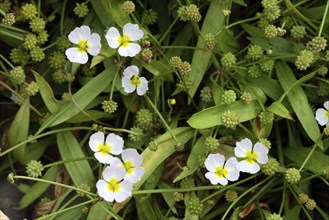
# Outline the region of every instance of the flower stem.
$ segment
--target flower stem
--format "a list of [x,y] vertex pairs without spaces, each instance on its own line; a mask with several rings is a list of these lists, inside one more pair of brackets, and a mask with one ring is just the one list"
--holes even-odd
[[322,20],[318,35],[318,37],[320,37],[322,33],[325,22],[327,16],[329,5],[329,1],[327,0],[327,2],[324,14]]
[[10,64],[12,63],[7,60],[9,59],[6,59],[0,52],[0,58],[5,62],[12,68],[14,68],[13,64]]
[[56,165],[68,163],[73,162],[84,160],[93,160],[96,158],[92,157],[83,157],[79,158],[74,158],[72,159],[59,161],[51,163],[48,164],[43,166],[44,168],[48,168]]
[[159,44],[163,43],[162,42],[167,36],[172,28],[176,23],[178,21],[179,17],[177,16],[173,22],[171,24],[166,31],[159,40]]
[[113,96],[114,87],[117,77],[119,69],[118,68],[114,76],[112,83],[110,95],[110,100],[112,100]]

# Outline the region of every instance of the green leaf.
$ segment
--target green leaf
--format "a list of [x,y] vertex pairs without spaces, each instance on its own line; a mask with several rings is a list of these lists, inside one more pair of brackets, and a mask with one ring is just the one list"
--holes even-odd
[[215,49],[214,47],[214,52],[219,53],[220,51],[224,53],[232,52],[233,53],[237,52],[239,49],[239,44],[235,38],[234,37],[232,31],[231,31],[227,29],[222,30],[220,33],[217,37],[217,43]]
[[[174,193],[170,192],[168,193],[161,193],[168,207],[172,209],[171,210],[174,214],[178,214],[177,211],[176,207],[173,205],[177,202],[174,199]],[[169,185],[164,182],[160,181],[158,185],[159,188],[162,189],[173,189],[173,187]]]
[[104,46],[104,43],[99,54],[95,56],[93,56],[91,63],[90,68],[92,68],[106,59],[116,54],[117,50],[115,49],[113,49],[108,46],[107,47],[107,42],[103,42],[106,44]]
[[[24,100],[24,101],[17,113],[9,129],[8,134],[8,138],[10,146],[14,146],[26,140],[27,140],[29,131],[30,117],[30,101],[29,97]],[[26,143],[18,148],[13,151],[13,152],[15,159],[16,159],[22,163],[24,162]]]
[[95,12],[101,22],[105,28],[109,28],[109,27],[113,26],[114,23],[112,17],[112,13],[110,12],[110,8],[109,1],[107,0],[90,0],[91,4]]
[[53,90],[52,89],[46,80],[39,74],[33,70],[32,71],[33,73],[37,83],[39,87],[40,93],[43,100],[49,111],[50,112],[53,114],[57,113],[58,112],[60,107],[60,103],[54,96]]
[[243,122],[248,121],[256,117],[262,109],[261,108],[261,107],[257,101],[253,101],[248,104],[243,103],[245,102],[239,101],[237,101],[229,105],[220,105],[211,107],[203,110],[192,115],[187,122],[192,128],[201,129],[208,128],[220,125],[222,125],[222,123],[220,119],[220,115],[224,113],[225,111],[230,110],[234,112],[238,115],[238,118],[239,122]]
[[40,128],[37,133],[41,133],[45,129],[62,123],[71,118],[80,112],[80,108],[83,109],[97,97],[110,83],[113,79],[116,70],[114,66],[112,68],[108,68],[98,75],[92,79],[78,91],[72,96],[79,107],[73,102],[68,103],[61,108],[59,112],[51,116]]
[[115,22],[119,27],[123,27],[125,24],[130,23],[130,18],[128,14],[129,13],[125,13],[122,7],[122,5],[124,1],[122,0],[113,0],[109,1],[111,12],[113,19]]
[[285,106],[281,103],[277,101],[274,102],[266,109],[271,112],[272,112],[272,113],[284,118],[291,120],[294,120],[290,113]]
[[[289,93],[287,95],[289,101],[301,124],[308,135],[312,140],[312,141],[317,142],[321,134],[317,123],[315,119],[315,116],[312,110],[305,94],[303,90],[300,85],[296,83],[297,81],[293,73],[287,64],[282,61],[276,63],[275,67],[278,79],[284,90],[285,91],[289,90]],[[323,149],[323,145],[322,142],[319,142],[319,146]]]
[[38,141],[35,143],[27,145],[26,150],[25,156],[23,162],[22,160],[22,164],[26,165],[28,163],[32,160],[38,160],[43,154],[49,145],[53,144],[54,142],[54,136],[50,136]]
[[243,1],[245,0],[233,0],[234,3],[235,1],[235,3],[240,5],[243,6],[247,6],[247,4]]
[[[216,34],[218,32],[224,27],[225,20],[225,16],[220,12],[225,9],[227,9],[227,2],[220,0],[212,0],[209,7],[202,26],[201,33],[203,35],[198,37],[198,41],[196,47],[199,48],[204,48],[204,43],[203,36],[208,33]],[[192,84],[188,92],[192,98],[196,92],[211,61],[211,57],[212,53],[204,50],[195,50],[192,60],[191,65],[191,71],[190,73]]]
[[[50,184],[42,182],[38,182],[34,184],[33,184],[27,194],[25,194],[22,198],[19,203],[19,207],[20,209],[24,209],[25,208],[31,204],[43,194],[47,189],[50,185]],[[56,165],[51,167],[47,170],[47,172],[43,175],[42,179],[52,181],[54,181],[56,177],[58,167]]]
[[[324,154],[324,153],[318,151],[314,151],[306,164],[305,163],[304,169],[306,169],[316,174],[318,174],[322,175],[325,168],[329,166],[329,156]],[[300,166],[302,165],[305,160],[308,156],[312,149],[311,148],[301,147],[291,147],[287,148],[284,148],[284,155],[290,159],[292,161]]]
[[[78,160],[80,161],[68,162],[64,163],[65,167],[69,174],[75,186],[79,187],[82,184],[87,184],[92,187],[95,185],[95,179],[91,168],[87,160]],[[76,139],[71,132],[58,132],[57,135],[57,139],[58,147],[62,160],[66,161],[67,160],[73,160],[76,158],[82,158],[86,157]]]
[[114,116],[109,114],[102,111],[92,110],[87,110],[85,111],[89,116],[81,112],[76,115],[67,121],[69,123],[75,123],[88,122],[92,120],[92,119],[96,119],[107,118],[114,118]]
[[88,214],[88,219],[92,220],[93,219],[108,219],[109,213],[102,207],[104,207],[108,210],[110,210],[110,203],[105,201],[100,201],[96,203],[90,208],[90,210]]
[[300,216],[300,211],[302,207],[301,205],[297,205],[293,208],[288,210],[283,217],[283,220],[289,220],[298,218],[299,214]]

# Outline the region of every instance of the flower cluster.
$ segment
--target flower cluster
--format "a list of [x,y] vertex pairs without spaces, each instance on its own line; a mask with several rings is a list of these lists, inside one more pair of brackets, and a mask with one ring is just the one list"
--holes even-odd
[[[215,185],[215,184],[219,183],[224,186],[228,184],[228,181],[236,181],[239,177],[239,172],[244,172],[248,173],[253,174],[257,173],[260,169],[260,164],[266,164],[268,160],[268,154],[269,150],[263,143],[258,142],[253,146],[252,142],[247,138],[245,138],[239,142],[237,142],[234,151],[236,157],[231,157],[225,161],[225,157],[220,154],[209,154],[207,158],[204,163],[206,168],[209,172],[205,173],[205,177],[210,180],[211,184]],[[238,162],[237,158],[241,158],[242,160]]]
[[[110,164],[104,170],[102,174],[103,178],[97,181],[96,186],[99,196],[110,202],[116,201],[121,203],[131,195],[133,184],[139,181],[144,174],[144,168],[140,165],[143,163],[143,159],[136,149],[129,148],[127,149],[123,149],[124,142],[122,138],[115,134],[111,133],[105,137],[104,132],[97,132],[90,136],[89,145],[94,154],[95,158],[101,163],[106,164]],[[118,158],[119,155],[121,155],[121,159]]]

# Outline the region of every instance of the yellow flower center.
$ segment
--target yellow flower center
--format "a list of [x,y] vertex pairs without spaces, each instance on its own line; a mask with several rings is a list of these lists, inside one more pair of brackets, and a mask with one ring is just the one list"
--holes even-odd
[[131,79],[131,84],[135,86],[139,86],[141,83],[141,82],[140,78],[136,75],[134,75]]
[[87,41],[83,40],[80,40],[78,43],[78,52],[83,53],[83,52],[87,52],[90,46],[90,45]]
[[132,163],[129,161],[128,161],[123,164],[123,165],[126,170],[126,173],[129,174],[133,173],[134,169],[133,163]]
[[98,150],[102,155],[106,155],[110,153],[111,151],[111,146],[107,144],[103,143],[98,145]]
[[251,164],[255,162],[258,158],[258,156],[255,152],[249,151],[245,153],[245,157],[247,162]]
[[119,45],[123,45],[121,46],[126,47],[128,46],[130,41],[130,37],[126,35],[125,35],[122,37],[120,36],[117,41]]
[[326,110],[325,115],[328,119],[329,117],[329,110]]
[[214,172],[217,177],[222,178],[226,176],[227,176],[228,172],[228,171],[227,169],[222,167],[223,166],[218,166],[215,168],[215,172]]
[[107,184],[107,186],[108,190],[112,192],[116,192],[120,190],[121,186],[119,180],[115,179],[117,178],[112,178]]

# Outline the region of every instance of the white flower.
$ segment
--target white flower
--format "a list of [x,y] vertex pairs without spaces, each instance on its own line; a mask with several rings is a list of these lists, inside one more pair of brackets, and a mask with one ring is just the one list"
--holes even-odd
[[258,172],[260,169],[260,167],[258,163],[262,164],[266,164],[268,161],[268,155],[267,155],[269,151],[267,147],[263,144],[259,142],[256,143],[253,148],[251,141],[247,138],[244,138],[241,142],[237,142],[234,150],[236,157],[240,158],[244,158],[245,159],[237,163],[237,169],[242,172],[245,172],[253,174]]
[[97,33],[93,33],[91,34],[90,28],[87,26],[81,26],[80,28],[76,27],[68,36],[69,39],[72,43],[77,44],[77,47],[73,47],[66,50],[65,53],[68,59],[72,62],[83,64],[84,64],[88,61],[88,57],[87,53],[88,53],[93,56],[97,55],[100,51],[101,48],[100,37]]
[[329,101],[326,101],[324,104],[325,109],[321,108],[320,108],[316,110],[316,117],[315,117],[319,124],[319,125],[323,126],[325,125],[329,125]]
[[118,166],[126,169],[126,175],[123,180],[128,180],[133,183],[135,183],[139,181],[144,174],[145,172],[144,168],[140,166],[143,162],[143,160],[142,156],[138,153],[136,149],[129,148],[122,151],[122,158],[123,162],[122,163],[120,159],[116,158],[112,161],[113,166]]
[[126,56],[133,57],[140,52],[141,48],[142,47],[138,44],[133,42],[141,39],[144,35],[143,31],[141,30],[137,24],[134,24],[128,23],[124,25],[123,30],[123,36],[121,36],[119,32],[115,27],[111,27],[108,31],[105,36],[110,47],[115,49],[119,47],[118,52],[121,56],[128,57]]
[[97,160],[101,163],[106,164],[110,164],[112,161],[114,157],[111,155],[118,155],[122,153],[122,150],[124,142],[122,138],[119,136],[112,133],[109,134],[106,138],[105,143],[104,140],[105,137],[103,132],[99,132],[92,134],[89,141],[89,145],[91,149],[91,150],[95,152],[94,155]]
[[228,180],[232,181],[236,181],[239,177],[239,171],[236,167],[236,166],[238,162],[235,157],[232,157],[228,159],[225,164],[225,158],[223,155],[219,154],[209,154],[206,160],[205,161],[205,166],[209,172],[205,173],[205,177],[210,180],[211,184],[215,185],[215,184],[219,183],[224,186],[228,184]]
[[113,202],[114,200],[118,202],[122,202],[130,196],[131,196],[132,188],[132,184],[131,182],[127,180],[123,180],[123,179],[126,174],[125,168],[117,167],[111,165],[105,168],[102,174],[103,178],[103,179],[97,181],[96,186],[99,196],[103,198],[107,201],[109,202]]
[[122,87],[123,87],[125,92],[127,93],[131,93],[135,91],[135,89],[137,90],[137,94],[140,96],[144,95],[148,89],[148,81],[144,78],[146,77],[139,77],[138,75],[139,71],[137,67],[133,65],[126,68],[123,73],[122,83]]

